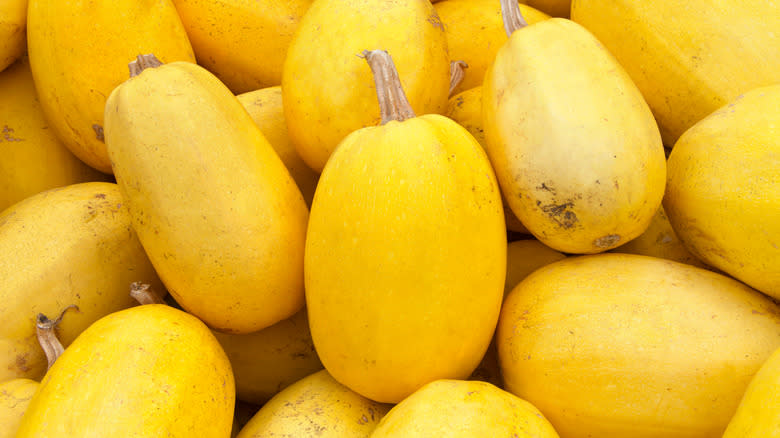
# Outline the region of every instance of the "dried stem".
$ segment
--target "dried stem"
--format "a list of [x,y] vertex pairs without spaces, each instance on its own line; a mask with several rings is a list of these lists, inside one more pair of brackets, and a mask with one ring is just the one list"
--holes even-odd
[[461,60],[456,61],[451,61],[450,66],[450,76],[449,95],[451,96],[453,92],[462,81],[465,75],[465,69],[468,68],[468,64]]
[[151,304],[166,304],[162,296],[154,290],[153,290],[149,284],[138,282],[133,282],[130,287],[130,295],[142,305]]
[[384,124],[391,120],[402,121],[416,116],[402,88],[399,76],[391,57],[385,50],[376,50],[370,51],[366,50],[362,53],[370,67],[374,78],[378,100],[380,105],[381,123]]
[[523,17],[517,0],[500,0],[502,14],[505,31],[508,37],[515,31],[527,26],[527,23]]
[[36,332],[39,343],[44,351],[48,362],[47,371],[51,368],[57,359],[64,352],[64,348],[56,335],[55,330],[68,310],[72,308],[78,309],[77,305],[68,305],[55,320],[51,320],[45,315],[41,313],[37,315],[36,326]]
[[161,61],[156,58],[154,54],[147,54],[145,55],[138,55],[136,60],[130,62],[128,65],[130,72],[130,78],[138,75],[147,68],[155,68],[163,65]]

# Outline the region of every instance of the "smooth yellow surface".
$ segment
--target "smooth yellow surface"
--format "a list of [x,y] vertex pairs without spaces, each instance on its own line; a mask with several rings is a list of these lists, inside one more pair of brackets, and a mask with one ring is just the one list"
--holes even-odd
[[426,385],[399,403],[384,417],[370,437],[374,438],[441,437],[457,438],[490,437],[537,438],[558,438],[558,435],[550,424],[534,406],[519,398],[488,383],[476,381],[448,380],[437,380]]
[[275,86],[241,94],[237,97],[286,166],[301,191],[309,207],[313,198],[319,176],[319,174],[307,166],[290,142],[283,108],[281,86]]
[[147,282],[159,291],[163,289],[132,227],[129,212],[117,186],[112,183],[95,182],[73,185],[40,193],[12,206],[0,214],[0,322],[0,381],[21,377],[39,379],[45,373],[47,361],[36,337],[35,322],[39,312],[55,320],[68,305],[77,305],[80,310],[71,309],[64,315],[56,334],[66,347],[88,326],[103,316],[135,304],[129,294],[130,284],[135,281]]
[[643,233],[662,202],[665,180],[665,156],[657,126],[640,92],[619,64],[588,31],[572,21],[560,18],[552,18],[516,31],[497,55],[485,78],[483,89],[483,122],[487,151],[507,202],[517,217],[537,239],[556,250],[568,253],[598,253],[615,247]]
[[178,15],[170,0],[83,0],[61,1],[30,0],[28,12],[28,53],[41,105],[51,128],[57,137],[77,156],[91,166],[103,172],[110,173],[111,167],[104,142],[98,139],[95,127],[102,128],[106,99],[114,88],[128,78],[128,63],[141,54],[154,53],[162,62],[185,61],[195,62],[192,49]]
[[300,192],[285,166],[241,104],[223,83],[202,67],[187,62],[177,62],[146,70],[115,89],[106,105],[106,139],[116,178],[127,200],[135,228],[155,268],[177,302],[217,330],[234,333],[248,333],[262,329],[291,316],[303,307],[303,253],[308,211]]
[[101,319],[84,331],[55,363],[43,379],[22,420],[17,438],[44,437],[177,437],[230,438],[235,400],[234,383],[229,361],[208,328],[195,317],[166,305],[150,304],[113,313]]
[[756,87],[780,83],[780,15],[780,3],[775,1],[677,0],[640,1],[632,0],[572,0],[571,17],[592,32],[620,62],[644,95],[658,122],[665,145],[671,147],[688,128],[720,107],[735,99],[738,95]]
[[762,366],[753,378],[743,396],[736,413],[729,423],[723,438],[780,438],[780,348],[778,348]]
[[19,378],[0,383],[0,426],[0,438],[14,438],[22,418],[34,394],[39,386],[39,382],[32,380],[23,378]]
[[[463,61],[467,63],[463,80],[458,87],[453,90],[453,94],[482,85],[484,75],[488,67],[493,61],[497,52],[508,39],[504,27],[499,0],[445,0],[437,3],[435,7],[445,28],[450,59]],[[520,11],[526,21],[531,24],[550,18],[548,15],[526,5],[520,5]]]
[[520,2],[528,5],[554,17],[558,17],[569,18],[572,0],[520,0]]
[[0,2],[0,72],[12,64],[17,59],[24,54],[26,47],[26,25],[28,0],[4,0]]
[[750,380],[762,364],[780,345],[780,308],[767,297],[728,277],[688,265],[667,260],[630,254],[600,254],[590,256],[572,257],[546,266],[529,275],[506,297],[498,327],[498,351],[506,389],[535,405],[550,421],[562,437],[666,438],[720,437],[733,414]]
[[215,336],[222,346],[231,362],[236,382],[237,399],[258,405],[262,405],[281,390],[300,379],[323,368],[314,348],[309,328],[306,310],[303,309],[291,317],[259,331],[246,334],[228,334],[214,331]]
[[47,189],[88,181],[105,181],[109,177],[88,166],[76,157],[57,139],[45,120],[37,95],[27,59],[22,58],[0,74],[0,98],[3,102],[0,106],[0,211],[21,200]]
[[701,260],[689,252],[683,243],[678,237],[673,228],[662,206],[661,206],[653,217],[646,231],[636,238],[612,250],[612,252],[643,255],[667,259],[704,268],[708,268]]
[[705,262],[771,296],[780,300],[780,182],[780,84],[751,91],[702,120],[685,133],[676,144],[669,158],[667,188],[664,205],[670,221],[680,238],[691,252]]
[[505,296],[518,284],[526,277],[534,271],[546,265],[566,258],[565,255],[548,247],[535,239],[512,241],[507,246],[507,269],[504,293]]
[[173,0],[187,32],[199,64],[211,71],[235,93],[241,93],[281,84],[283,65],[289,45],[300,21],[313,0]]
[[366,50],[385,50],[390,54],[398,71],[406,95],[414,111],[419,115],[430,113],[443,113],[446,109],[449,90],[449,60],[444,26],[430,2],[413,0],[315,0],[302,20],[290,45],[282,76],[284,111],[289,131],[290,140],[305,162],[315,171],[320,172],[334,149],[348,134],[362,127],[378,125],[381,121],[373,77],[368,64],[361,54]]
[[445,117],[431,114],[356,131],[341,143],[321,176],[311,211],[305,254],[306,298],[313,341],[324,365],[335,379],[368,398],[383,402],[398,402],[428,382],[442,378],[467,378],[476,367],[487,348],[494,330],[502,298],[506,260],[506,234],[499,189],[482,146],[463,128]]
[[283,437],[353,438],[367,438],[391,406],[372,401],[361,396],[334,380],[325,369],[299,380],[278,394],[261,408],[239,433],[238,438]]

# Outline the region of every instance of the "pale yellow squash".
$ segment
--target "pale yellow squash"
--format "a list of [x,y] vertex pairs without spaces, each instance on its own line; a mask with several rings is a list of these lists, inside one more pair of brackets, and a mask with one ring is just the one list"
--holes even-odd
[[84,0],[60,1],[30,0],[28,11],[28,52],[33,75],[43,111],[53,132],[73,153],[90,166],[105,173],[112,172],[104,142],[103,121],[106,100],[113,89],[127,78],[127,63],[139,54],[154,53],[164,62],[183,61],[195,61],[190,43],[171,0]]
[[[488,67],[493,61],[497,52],[506,41],[506,35],[503,24],[499,0],[446,0],[436,3],[435,8],[444,26],[450,59],[464,61],[467,65],[463,80],[453,93],[457,93],[482,85],[484,75]],[[524,17],[530,24],[551,18],[546,14],[523,4],[520,9]]]
[[237,438],[288,437],[349,438],[368,438],[382,417],[386,414],[390,406],[372,401],[358,394],[336,381],[325,369],[301,379],[288,387],[274,397],[259,410],[238,434]]
[[2,101],[0,108],[0,211],[21,200],[48,189],[88,181],[106,181],[109,177],[89,167],[70,152],[56,137],[45,120],[36,92],[27,58],[22,58],[0,74],[0,94]]
[[260,406],[289,385],[323,368],[315,350],[311,337],[306,310],[303,309],[291,317],[259,331],[245,334],[213,333],[225,351],[231,363],[235,378],[237,398]]
[[[506,232],[498,186],[482,146],[463,128],[446,117],[435,114],[417,116],[407,111],[403,117],[386,117],[384,125],[357,130],[341,142],[321,176],[312,207],[305,252],[306,298],[313,341],[323,364],[334,378],[362,395],[381,402],[398,402],[426,383],[443,378],[467,378],[480,362],[493,334],[501,302],[506,262]],[[379,87],[380,102],[386,92],[399,91],[399,87]],[[386,70],[376,77],[393,77]]]
[[706,116],[750,89],[780,82],[780,4],[776,1],[677,0],[638,1],[634,0],[572,0],[571,18],[591,31],[619,61],[644,95],[658,122],[665,145],[671,147],[687,129]]
[[39,382],[29,379],[19,378],[0,383],[0,438],[14,438],[22,418],[34,394],[39,386]]
[[723,438],[780,438],[780,348],[778,348],[762,366],[753,378],[743,396],[736,413],[730,421]]
[[569,18],[572,0],[520,0],[520,4],[526,4],[543,12],[552,16],[556,17]]
[[371,72],[360,54],[365,50],[386,50],[393,57],[409,101],[417,114],[442,113],[446,110],[449,88],[449,60],[444,27],[431,2],[415,0],[315,0],[303,18],[290,45],[283,70],[282,87],[285,114],[290,140],[305,162],[319,174],[337,144],[354,130],[364,127],[378,125],[380,120]]
[[301,193],[281,160],[238,100],[216,77],[196,64],[177,62],[144,70],[115,89],[106,104],[106,139],[115,175],[125,197],[139,238],[166,287],[179,304],[215,329],[235,333],[248,333],[262,329],[291,316],[303,307],[303,253],[308,211]]
[[307,166],[290,142],[284,114],[281,87],[277,86],[261,89],[241,94],[237,97],[286,166],[301,191],[309,207],[313,198],[319,176],[319,174]]
[[229,361],[208,328],[194,316],[166,305],[149,304],[117,312],[100,319],[81,334],[56,362],[43,379],[22,420],[16,438],[47,437],[177,437],[230,438],[235,400],[234,383]]
[[447,380],[437,380],[424,386],[395,406],[381,421],[371,437],[376,438],[446,437],[453,438],[494,437],[530,438],[558,438],[558,435],[551,425],[537,409],[529,403],[491,384],[477,381]]
[[562,437],[661,438],[720,437],[733,414],[751,378],[780,344],[780,307],[767,297],[729,277],[689,265],[662,259],[630,254],[601,254],[569,258],[543,267],[524,279],[506,298],[499,323],[497,338],[500,363],[506,389],[536,406],[550,421]]
[[300,21],[313,0],[173,0],[193,47],[198,63],[213,73],[235,93],[241,93],[281,84],[282,69],[289,45]]
[[28,0],[3,0],[0,4],[0,72],[7,68],[16,60],[23,55],[26,49],[26,25]]
[[676,144],[669,158],[667,188],[664,205],[670,221],[680,239],[691,252],[706,263],[775,298],[780,300],[780,174],[780,85],[752,90],[696,124],[684,134]]
[[665,180],[665,155],[656,123],[640,92],[619,64],[589,32],[574,22],[560,18],[552,18],[515,31],[497,55],[485,78],[483,89],[483,122],[487,151],[508,205],[523,224],[538,240],[556,250],[568,253],[595,253],[609,250],[638,236],[647,228],[663,197]]
[[132,306],[134,302],[129,295],[130,282],[143,281],[164,291],[131,225],[130,213],[115,183],[93,182],[73,185],[40,193],[10,207],[0,215],[0,277],[4,283],[0,291],[0,381],[21,377],[40,379],[45,372],[47,361],[36,337],[36,318],[40,312],[53,320],[68,306],[75,305],[79,308],[67,311],[58,327],[57,334],[66,347],[88,326],[105,315]]

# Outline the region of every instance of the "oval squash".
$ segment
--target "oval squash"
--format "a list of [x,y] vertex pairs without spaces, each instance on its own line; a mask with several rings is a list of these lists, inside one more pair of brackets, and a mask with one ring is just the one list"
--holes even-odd
[[751,381],[741,400],[738,408],[731,420],[722,438],[780,438],[780,348],[778,348],[761,367]]
[[0,73],[9,66],[16,60],[23,55],[26,49],[26,38],[27,0],[7,0],[0,3]]
[[39,386],[39,382],[29,379],[19,378],[0,383],[0,425],[0,438],[14,438],[22,418],[27,409],[32,398]]

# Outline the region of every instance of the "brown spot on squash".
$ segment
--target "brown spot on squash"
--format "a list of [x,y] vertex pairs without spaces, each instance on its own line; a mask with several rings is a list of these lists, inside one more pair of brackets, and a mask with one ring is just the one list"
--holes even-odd
[[96,134],[96,137],[99,141],[104,142],[104,134],[103,127],[97,124],[93,124],[92,127]]
[[596,248],[603,249],[609,248],[621,240],[621,236],[617,234],[609,234],[596,239],[593,242],[593,244]]

